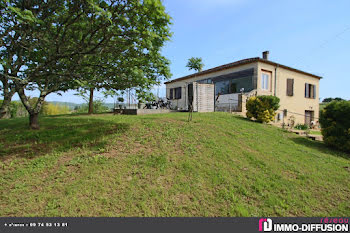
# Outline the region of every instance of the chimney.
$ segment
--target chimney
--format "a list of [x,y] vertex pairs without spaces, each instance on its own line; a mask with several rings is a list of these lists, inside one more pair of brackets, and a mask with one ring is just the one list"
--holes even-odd
[[269,55],[269,51],[265,51],[262,53],[263,59],[268,60]]

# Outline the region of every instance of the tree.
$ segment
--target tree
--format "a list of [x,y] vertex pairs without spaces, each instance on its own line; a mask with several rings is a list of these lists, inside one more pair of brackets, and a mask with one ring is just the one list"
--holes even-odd
[[[200,72],[204,66],[203,61],[202,63],[202,58],[199,58],[193,57],[189,59],[187,65],[185,66],[189,68],[189,70],[195,70],[196,72]],[[193,103],[193,96],[192,99],[189,100],[188,108],[189,112],[189,116],[188,121],[192,121]]]
[[328,97],[329,98],[325,98],[322,102],[324,103],[328,103],[334,101],[341,101],[345,100],[339,97],[334,98]]
[[339,149],[345,151],[350,152],[350,101],[346,101],[333,101],[329,104],[321,111],[320,118],[321,130],[325,144]]
[[[169,27],[170,23],[170,18],[160,0],[130,0],[102,1],[98,0],[78,1],[19,1],[10,1],[0,0],[3,7],[0,12],[6,20],[1,21],[4,34],[1,44],[1,51],[15,51],[16,56],[14,60],[20,64],[19,72],[8,74],[2,70],[1,75],[14,84],[15,89],[29,114],[30,128],[35,129],[39,128],[38,121],[38,115],[45,97],[51,93],[92,86],[96,83],[98,88],[122,90],[132,87],[143,89],[159,83],[164,78],[170,78],[169,64],[168,60],[160,54],[161,48],[171,35]],[[28,101],[25,90],[38,90],[40,93],[36,103],[32,106]]]
[[189,59],[187,65],[185,66],[189,68],[189,70],[193,70],[192,69],[198,72],[202,71],[202,70],[204,66],[203,61],[202,63],[202,58],[199,58],[193,57]]
[[5,36],[10,32],[4,28],[9,25],[9,22],[13,21],[13,16],[5,13],[5,2],[0,0],[0,39],[0,92],[3,97],[3,101],[0,105],[0,118],[6,118],[10,116],[10,103],[12,98],[15,93],[15,87],[13,81],[9,80],[6,75],[16,75],[19,71],[21,67],[20,60],[15,58],[21,57],[22,51],[24,50],[20,48],[16,51],[12,49],[4,49],[3,46],[5,44],[9,44],[13,45],[18,38],[20,34],[15,34],[11,36]]
[[324,103],[328,103],[332,101],[334,99],[332,98],[325,98],[325,100],[324,98],[322,102]]

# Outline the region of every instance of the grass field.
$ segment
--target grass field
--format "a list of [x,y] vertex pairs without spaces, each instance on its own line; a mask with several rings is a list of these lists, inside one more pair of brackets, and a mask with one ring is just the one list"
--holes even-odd
[[188,124],[186,112],[160,115],[132,116],[109,115],[44,117],[40,119],[41,129],[37,131],[27,130],[27,119],[0,120],[0,216],[329,216],[350,216],[350,158],[347,154],[328,148],[321,143],[304,138],[275,127],[252,122],[242,118],[224,113],[193,114],[193,122]]

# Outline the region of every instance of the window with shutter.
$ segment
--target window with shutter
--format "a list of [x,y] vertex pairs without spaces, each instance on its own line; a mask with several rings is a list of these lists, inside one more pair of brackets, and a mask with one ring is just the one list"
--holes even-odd
[[316,85],[305,83],[305,98],[311,98],[315,99],[316,97]]
[[310,98],[309,85],[308,83],[305,83],[305,98]]
[[294,94],[294,79],[287,79],[287,96],[293,96]]

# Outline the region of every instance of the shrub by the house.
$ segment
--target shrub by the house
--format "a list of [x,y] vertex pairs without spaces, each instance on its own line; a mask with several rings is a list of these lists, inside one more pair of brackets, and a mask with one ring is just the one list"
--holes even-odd
[[246,114],[248,118],[255,118],[258,122],[267,123],[273,120],[279,107],[279,103],[280,99],[278,97],[272,96],[267,96],[263,95],[263,96],[250,97],[246,104],[247,114]]
[[300,130],[305,130],[309,129],[309,126],[306,124],[298,124],[293,128]]
[[345,151],[350,152],[350,101],[333,101],[324,108],[321,112],[320,118],[321,130],[323,137],[324,141],[327,145],[332,146]]

